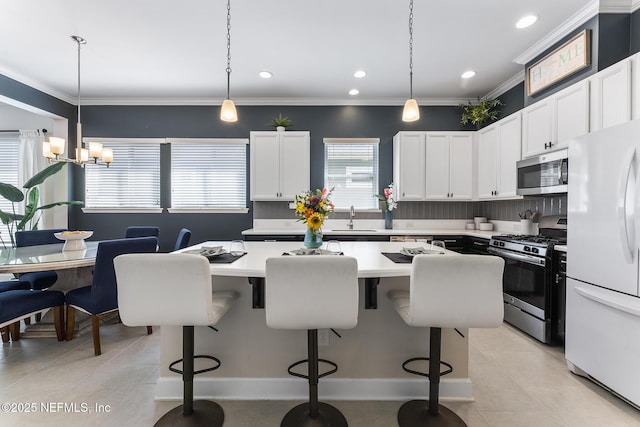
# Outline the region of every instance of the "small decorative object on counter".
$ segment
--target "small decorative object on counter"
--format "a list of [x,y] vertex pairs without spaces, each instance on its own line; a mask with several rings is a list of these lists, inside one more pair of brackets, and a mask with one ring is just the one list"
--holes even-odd
[[296,207],[295,213],[299,217],[299,221],[306,223],[308,228],[305,235],[304,242],[305,247],[312,249],[319,248],[322,244],[322,233],[321,228],[325,220],[334,210],[334,206],[330,199],[331,193],[334,189],[328,190],[324,187],[322,190],[318,189],[314,191],[310,190],[297,195],[295,199]]
[[537,212],[533,212],[528,209],[518,214],[520,218],[520,235],[533,235],[533,226],[532,222],[535,218],[537,216]]
[[269,125],[273,126],[277,131],[285,131],[286,128],[291,126],[293,125],[292,121],[287,118],[289,117],[283,117],[281,113],[279,113],[278,117],[274,118],[272,121]]
[[393,215],[392,211],[397,207],[397,203],[395,200],[394,185],[392,181],[388,187],[384,189],[384,194],[382,195],[378,194],[374,196],[379,200],[380,209],[384,212],[385,225],[385,229],[393,229]]

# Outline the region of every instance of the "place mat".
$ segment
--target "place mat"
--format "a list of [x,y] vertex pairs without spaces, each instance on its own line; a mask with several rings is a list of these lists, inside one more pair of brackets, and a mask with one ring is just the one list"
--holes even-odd
[[208,258],[210,263],[223,264],[233,263],[233,262],[242,257],[246,255],[246,252],[241,255],[239,255],[235,256],[230,253],[226,253],[212,257]]
[[324,249],[299,249],[281,253],[283,256],[294,255],[298,255],[296,256],[303,255],[301,256],[308,255],[344,255],[343,252],[336,253],[328,251]]
[[395,253],[381,252],[382,256],[383,255],[395,263],[412,263],[412,257],[405,255],[401,253]]

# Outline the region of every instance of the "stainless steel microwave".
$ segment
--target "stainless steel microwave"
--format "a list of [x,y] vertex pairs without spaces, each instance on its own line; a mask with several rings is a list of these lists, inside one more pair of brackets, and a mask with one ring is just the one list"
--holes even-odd
[[536,157],[525,159],[517,162],[517,195],[539,195],[559,193],[566,193],[568,181],[568,149],[564,149],[553,152],[542,154]]

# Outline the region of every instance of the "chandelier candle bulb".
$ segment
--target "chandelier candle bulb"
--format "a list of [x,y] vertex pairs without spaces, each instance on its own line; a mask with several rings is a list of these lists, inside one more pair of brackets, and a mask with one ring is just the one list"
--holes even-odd
[[76,149],[76,159],[81,162],[87,162],[89,158],[89,150],[81,148],[80,149]]
[[89,156],[93,158],[94,158],[95,161],[102,156],[103,149],[103,145],[101,143],[95,142],[89,142]]
[[53,154],[57,156],[62,154],[64,153],[65,145],[65,141],[63,138],[55,137],[49,137],[50,151]]
[[53,158],[55,157],[51,151],[50,143],[47,141],[43,141],[42,149],[42,153],[44,157],[49,158]]
[[111,148],[104,148],[102,152],[102,158],[104,162],[108,165],[113,162],[113,152]]

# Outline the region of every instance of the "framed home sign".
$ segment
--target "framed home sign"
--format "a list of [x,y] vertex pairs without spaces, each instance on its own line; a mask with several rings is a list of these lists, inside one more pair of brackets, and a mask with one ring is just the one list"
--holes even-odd
[[530,96],[546,88],[587,67],[590,63],[590,30],[585,29],[553,51],[538,61],[526,68],[526,76],[527,94]]

